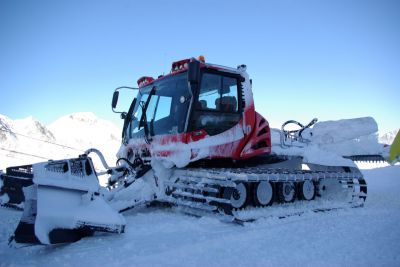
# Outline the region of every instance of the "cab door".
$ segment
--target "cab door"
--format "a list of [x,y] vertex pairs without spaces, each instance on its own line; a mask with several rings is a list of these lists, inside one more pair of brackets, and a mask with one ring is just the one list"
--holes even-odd
[[200,134],[205,136],[209,140],[207,142],[210,147],[210,157],[231,157],[232,153],[239,141],[243,139],[243,130],[240,121],[242,117],[242,110],[240,88],[241,84],[239,81],[241,76],[228,73],[214,72],[211,71],[202,73],[200,84],[194,103],[193,113],[190,120],[189,130],[194,135]]

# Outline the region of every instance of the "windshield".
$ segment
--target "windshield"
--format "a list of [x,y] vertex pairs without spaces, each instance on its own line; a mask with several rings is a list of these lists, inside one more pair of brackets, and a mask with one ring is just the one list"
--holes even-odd
[[139,122],[142,116],[142,109],[147,101],[152,88],[155,87],[155,91],[150,100],[145,114],[151,135],[175,134],[184,132],[184,129],[191,96],[188,86],[187,75],[185,72],[177,75],[173,75],[157,81],[150,85],[140,89],[135,106],[132,112],[131,121],[128,126],[127,131],[129,138],[136,138],[144,135],[143,124],[139,129]]

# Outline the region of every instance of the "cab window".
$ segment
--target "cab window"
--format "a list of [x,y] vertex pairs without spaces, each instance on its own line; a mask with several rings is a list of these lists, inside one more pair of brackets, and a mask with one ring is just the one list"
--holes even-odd
[[215,74],[205,73],[202,78],[200,90],[199,97],[196,108],[202,110],[210,110],[226,112],[238,112],[238,93],[237,78],[227,77]]
[[240,118],[239,107],[238,80],[236,77],[232,77],[228,75],[224,75],[211,73],[203,73],[199,91],[198,98],[195,102],[195,109],[191,121],[191,129],[194,130],[203,129],[210,135],[215,135],[223,132],[231,128],[239,122]]

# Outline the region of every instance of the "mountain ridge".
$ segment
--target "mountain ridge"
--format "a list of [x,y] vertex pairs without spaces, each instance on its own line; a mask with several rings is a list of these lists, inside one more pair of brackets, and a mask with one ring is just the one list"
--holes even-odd
[[121,143],[120,134],[120,129],[111,122],[100,118],[91,112],[79,112],[66,115],[61,117],[49,125],[45,125],[38,120],[31,116],[23,119],[13,120],[4,115],[0,114],[0,169],[12,166],[35,163],[49,159],[55,160],[65,158],[76,157],[88,149],[94,147],[102,151],[107,161],[113,164],[116,159],[116,154]]

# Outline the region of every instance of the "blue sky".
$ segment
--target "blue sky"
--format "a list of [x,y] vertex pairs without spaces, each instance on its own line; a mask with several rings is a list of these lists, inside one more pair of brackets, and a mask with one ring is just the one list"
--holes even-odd
[[305,122],[317,117],[321,120],[373,116],[377,121],[382,132],[400,127],[399,113],[400,105],[400,1],[378,0],[340,0],[218,1],[62,1],[0,0],[0,113],[15,119],[31,115],[46,123],[50,123],[60,116],[75,112],[92,111],[101,117],[119,122],[118,116],[110,111],[111,94],[115,87],[122,85],[135,86],[138,78],[144,75],[156,76],[169,72],[172,61],[205,54],[206,61],[234,67],[244,62],[253,81],[256,109],[276,127],[288,119],[294,119]]

